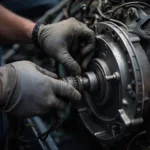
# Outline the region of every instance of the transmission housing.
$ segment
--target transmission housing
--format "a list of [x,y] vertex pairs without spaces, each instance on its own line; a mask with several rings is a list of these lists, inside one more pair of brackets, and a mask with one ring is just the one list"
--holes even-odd
[[[123,2],[117,1],[94,1],[94,0],[87,4],[84,3],[81,8],[81,16],[74,16],[89,26],[95,32],[96,46],[95,54],[82,77],[71,78],[67,81],[80,91],[82,88],[82,104],[78,107],[78,112],[85,126],[95,137],[104,142],[113,143],[139,130],[144,121],[144,116],[148,114],[150,98],[150,66],[149,62],[150,34],[149,30],[150,24],[150,18],[148,8],[150,8],[149,4],[142,1]],[[74,12],[73,7],[69,11],[70,14]],[[89,84],[85,83],[86,80]]]

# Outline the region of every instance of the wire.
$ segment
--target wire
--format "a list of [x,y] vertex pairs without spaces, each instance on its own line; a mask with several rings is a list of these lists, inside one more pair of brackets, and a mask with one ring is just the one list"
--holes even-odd
[[[111,21],[122,26],[127,30],[128,30],[127,26],[123,23],[117,20],[113,19],[112,19],[104,14],[102,11],[102,0],[98,0],[98,4],[97,11],[100,16],[104,19],[110,21]],[[135,2],[131,2],[125,3],[110,11],[108,11],[110,12],[106,14],[112,13],[112,17],[114,13],[119,9],[125,6],[131,5],[135,4],[134,5],[136,4],[143,5],[150,8],[150,5],[146,3],[137,1]]]
[[125,3],[121,5],[110,11],[109,12],[109,13],[112,13],[112,17],[114,13],[119,9],[126,6],[131,5],[136,5],[136,4],[145,6],[150,8],[150,5],[144,2],[136,1],[135,2],[131,2]]
[[87,8],[89,8],[89,7],[92,3],[94,0],[90,0],[87,5]]
[[108,20],[111,18],[107,17],[104,13],[103,15],[102,8],[102,1],[100,0],[98,0],[98,5],[97,10],[100,16],[105,19]]
[[77,0],[71,0],[71,1],[68,7],[67,12],[67,13],[70,18],[71,14],[71,10],[73,3]]
[[38,135],[38,139],[45,140],[51,132],[52,132],[58,129],[59,127],[63,122],[62,120],[57,120],[46,132],[39,136]]
[[113,19],[112,19],[104,14],[103,13],[101,10],[102,4],[101,0],[97,0],[99,1],[97,9],[98,14],[104,19],[110,21],[111,21],[122,26],[127,30],[128,30],[127,26],[121,22],[117,20]]
[[[24,139],[22,136],[19,136],[19,132],[18,131],[18,136],[17,136],[20,141],[24,143],[27,143],[32,142],[38,140],[42,140],[42,141],[46,139],[49,135],[51,133],[59,128],[65,121],[69,115],[70,111],[71,104],[70,103],[66,106],[65,113],[65,117],[62,116],[62,111],[58,112],[60,114],[54,114],[55,120],[56,120],[49,128],[48,130],[47,128],[47,131],[43,133],[38,135],[37,137],[29,139],[29,140]],[[68,110],[69,108],[69,112]],[[63,111],[64,113],[64,110]]]
[[[98,4],[97,11],[98,15],[104,19],[105,20],[113,22],[122,26],[127,30],[128,30],[127,26],[121,22],[117,20],[113,19],[112,19],[104,14],[102,11],[102,0],[98,0]],[[94,0],[90,0],[87,5],[87,7],[88,9]],[[73,5],[73,0],[72,0],[69,7],[71,10],[72,3]],[[68,11],[68,13],[69,13],[69,12]]]
[[34,138],[28,139],[30,140],[25,140],[21,135],[21,138],[18,134],[18,139],[24,143],[27,143],[32,142],[38,140],[45,140],[48,136],[49,134],[56,130],[61,126],[64,121],[62,120],[57,120],[47,131],[41,134]]
[[132,143],[139,137],[142,135],[146,134],[148,132],[145,131],[143,131],[139,133],[134,137],[133,138],[129,143],[127,147],[127,150],[130,150],[131,148]]
[[62,20],[64,16],[64,13],[62,12],[60,12],[55,18],[52,22],[52,23],[56,23]]
[[45,12],[45,13],[42,17],[37,20],[37,22],[44,22],[46,20],[48,20],[46,19],[53,15],[60,10],[66,5],[68,5],[66,4],[70,1],[68,0],[64,0],[62,1],[57,5],[53,8]]
[[125,2],[123,1],[117,0],[119,1],[115,0],[110,0],[111,2],[119,4]]
[[128,31],[129,30],[125,24],[119,21],[114,19],[110,19],[109,21],[111,21],[122,26],[123,27]]

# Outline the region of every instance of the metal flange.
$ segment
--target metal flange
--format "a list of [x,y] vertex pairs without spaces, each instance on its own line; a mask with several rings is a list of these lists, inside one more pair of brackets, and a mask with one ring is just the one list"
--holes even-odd
[[100,85],[98,90],[94,92],[85,92],[83,101],[84,101],[83,105],[79,108],[79,113],[85,125],[92,134],[101,140],[104,140],[108,142],[112,142],[117,140],[131,133],[133,127],[137,127],[143,122],[142,115],[144,110],[144,106],[145,102],[149,100],[150,94],[150,83],[149,79],[150,73],[150,67],[148,59],[143,49],[140,44],[140,40],[138,36],[132,34],[113,23],[109,22],[102,22],[97,24],[96,30],[97,34],[96,51],[93,61],[92,60],[88,70],[93,72],[97,75]]

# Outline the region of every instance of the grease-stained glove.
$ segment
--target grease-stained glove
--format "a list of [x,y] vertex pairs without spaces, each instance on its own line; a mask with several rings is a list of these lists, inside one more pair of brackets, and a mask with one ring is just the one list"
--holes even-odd
[[95,43],[95,37],[94,32],[90,29],[84,24],[80,22],[73,18],[67,20],[65,20],[61,22],[49,25],[40,25],[39,29],[38,30],[38,36],[37,40],[38,44],[42,50],[44,50],[47,54],[55,59],[61,63],[71,72],[76,74],[81,73],[81,66],[83,70],[84,69],[86,68],[88,64],[94,53]]
[[0,67],[0,83],[1,87],[0,94],[1,92],[0,98],[0,102],[1,110],[14,116],[19,117],[30,117],[39,115],[44,114],[48,112],[52,109],[54,108],[58,108],[63,109],[65,106],[65,102],[62,100],[65,99],[75,101],[79,101],[81,97],[81,96],[77,90],[76,90],[70,85],[62,81],[58,80],[56,75],[42,68],[41,68],[33,63],[28,61],[19,61],[21,62],[17,62],[9,64],[3,67]]

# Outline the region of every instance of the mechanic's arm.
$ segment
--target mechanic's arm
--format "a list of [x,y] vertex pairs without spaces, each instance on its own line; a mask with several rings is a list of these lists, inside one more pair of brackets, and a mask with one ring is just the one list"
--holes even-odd
[[[0,42],[11,43],[17,42],[20,43],[35,43],[44,51],[50,56],[54,58],[64,65],[70,72],[75,73],[77,74],[81,72],[81,70],[80,65],[83,69],[86,68],[86,67],[90,60],[93,55],[94,51],[95,43],[95,39],[94,32],[87,27],[87,26],[73,18],[57,23],[49,25],[41,25],[37,28],[33,22],[24,18],[20,17],[6,9],[2,6],[0,6]],[[32,37],[32,33],[35,33],[33,39]],[[36,30],[36,32],[32,32]],[[31,40],[34,39],[34,41]]]
[[15,43],[13,42],[20,43],[32,43],[31,36],[32,38],[32,32],[35,25],[36,24],[27,19],[21,17],[17,15],[5,8],[1,5],[0,6],[0,43]]

